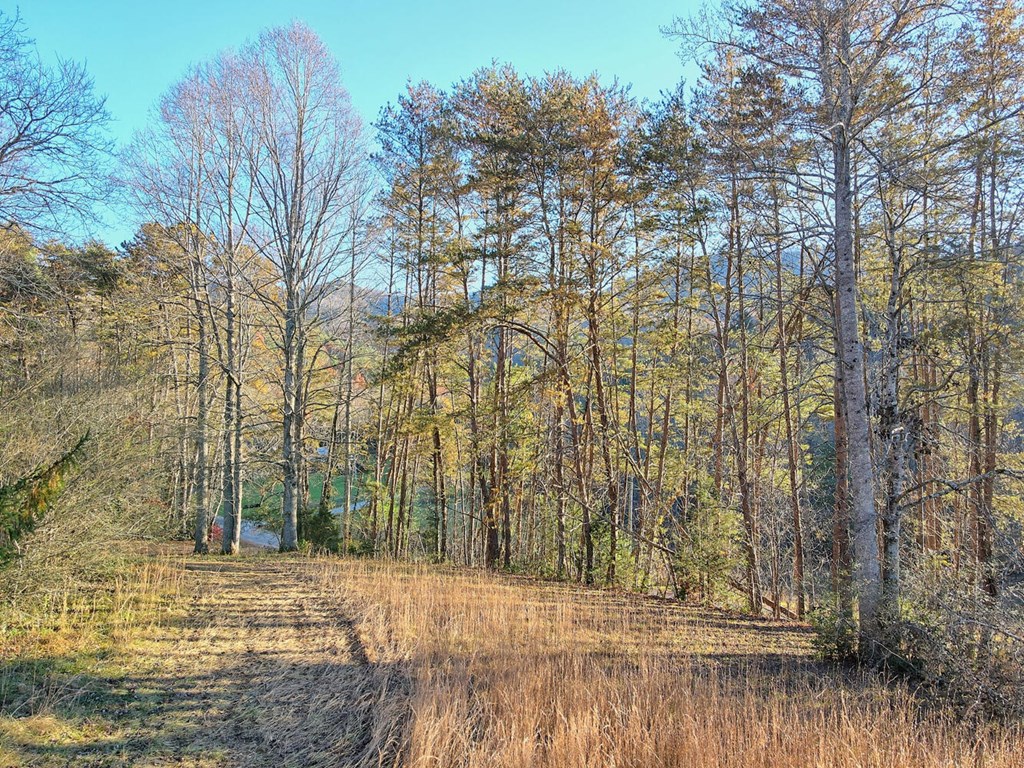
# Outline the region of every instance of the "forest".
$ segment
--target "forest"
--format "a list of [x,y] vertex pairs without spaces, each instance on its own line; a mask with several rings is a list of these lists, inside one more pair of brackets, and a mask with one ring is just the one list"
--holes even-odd
[[[460,652],[423,606],[437,605],[451,621],[476,610],[444,591],[445,573],[486,598],[503,653],[533,631],[503,601],[521,600],[546,621],[611,601],[572,650],[644,642],[615,600],[660,600],[799,633],[817,676],[866,674],[885,690],[910,690],[903,718],[933,717],[952,734],[962,717],[998,730],[997,744],[956,742],[905,758],[907,765],[963,764],[972,748],[978,765],[1012,765],[1024,697],[1024,183],[1024,7],[1014,0],[761,0],[668,19],[662,31],[702,74],[643,101],[609,74],[525,73],[496,60],[451,83],[410,82],[368,120],[353,109],[334,54],[311,28],[296,20],[195,65],[157,99],[150,123],[124,145],[109,139],[107,110],[83,64],[44,64],[18,15],[0,14],[0,637],[11,649],[55,615],[119,592],[148,546],[171,546],[185,569],[270,568],[248,576],[269,595],[311,568],[338,605],[374,600],[420,628],[381,629],[371,610],[337,625],[415,665],[417,687],[451,674],[439,659]],[[417,729],[399,716],[368,764],[490,765],[480,752],[416,753]],[[560,757],[550,752],[507,765],[678,765],[660,746],[614,757]],[[137,234],[119,245],[76,236],[99,204],[114,201]],[[874,762],[813,761],[794,738],[789,762],[718,757],[719,765],[904,765],[882,755]],[[26,678],[0,672],[0,737],[19,714]],[[203,599],[226,601],[234,582],[209,581]],[[305,597],[280,607],[281,621],[307,610]],[[452,701],[474,684],[444,677]],[[493,756],[511,745],[482,726]],[[538,596],[554,582],[580,599]],[[466,629],[465,642],[489,648],[488,634]],[[646,696],[674,676],[660,665]],[[312,751],[295,765],[364,763],[319,761]],[[150,562],[147,579],[173,578]],[[384,675],[372,651],[359,660]],[[681,687],[702,685],[691,670]]]

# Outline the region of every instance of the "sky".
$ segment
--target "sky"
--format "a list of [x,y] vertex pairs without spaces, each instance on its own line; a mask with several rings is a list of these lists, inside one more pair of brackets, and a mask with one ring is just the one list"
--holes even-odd
[[[512,63],[521,74],[534,75],[562,67],[580,76],[596,72],[605,80],[631,84],[635,97],[653,99],[693,72],[677,57],[678,43],[660,33],[660,28],[697,10],[701,0],[542,0],[417,2],[413,0],[176,0],[23,0],[18,6],[0,0],[0,9],[7,13],[19,12],[43,59],[51,61],[57,56],[85,62],[99,94],[106,96],[114,140],[124,142],[147,123],[158,97],[189,69],[225,48],[236,48],[265,28],[300,19],[317,32],[338,59],[353,105],[369,126],[383,105],[395,99],[408,81],[427,81],[444,88],[494,60]],[[114,245],[131,236],[135,222],[120,212],[106,212],[94,235]]]

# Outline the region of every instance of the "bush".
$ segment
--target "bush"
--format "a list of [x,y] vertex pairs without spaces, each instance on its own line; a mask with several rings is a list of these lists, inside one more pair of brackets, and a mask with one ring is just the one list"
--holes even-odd
[[813,609],[808,614],[808,619],[814,631],[812,642],[818,657],[823,660],[842,661],[852,658],[855,652],[856,629],[852,617],[841,612],[836,605],[830,603]]
[[1021,611],[1021,595],[1007,592],[994,599],[970,584],[951,576],[931,573],[908,583],[900,614],[885,630],[890,670],[917,681],[966,716],[1016,719],[1024,717],[1024,617]]
[[316,511],[303,513],[302,529],[303,539],[313,550],[326,551],[337,553],[341,545],[337,521],[329,511],[320,507]]
[[668,539],[674,542],[675,552],[672,563],[678,595],[683,600],[697,599],[708,604],[717,602],[721,595],[727,591],[730,577],[739,563],[738,546],[741,537],[739,515],[734,509],[723,509],[714,496],[714,490],[709,477],[703,477],[700,481],[692,483],[690,504],[685,519],[680,506],[674,508],[675,519],[668,521]]

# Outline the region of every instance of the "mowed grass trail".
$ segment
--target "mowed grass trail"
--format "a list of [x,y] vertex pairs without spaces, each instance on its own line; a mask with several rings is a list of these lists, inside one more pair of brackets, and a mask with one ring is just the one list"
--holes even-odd
[[134,620],[96,639],[73,629],[25,631],[2,653],[9,670],[0,683],[0,766],[558,766],[733,766],[739,767],[826,766],[895,768],[941,766],[1024,766],[1019,730],[996,726],[974,727],[922,705],[909,692],[864,673],[846,671],[814,661],[808,628],[623,594],[438,567],[251,553],[237,559],[163,554],[144,565],[148,598],[129,601]]
[[[22,654],[17,664],[48,667],[32,681],[37,691],[8,689],[0,722],[0,766],[326,766],[364,764],[375,713],[391,709],[380,701],[393,685],[386,670],[369,665],[346,617],[318,586],[317,564],[303,558],[251,553],[240,558],[160,557],[179,583],[174,598],[130,632],[121,632],[100,654],[94,653],[95,637],[79,648],[65,648],[62,660]],[[372,746],[374,763],[397,743],[384,735]]]

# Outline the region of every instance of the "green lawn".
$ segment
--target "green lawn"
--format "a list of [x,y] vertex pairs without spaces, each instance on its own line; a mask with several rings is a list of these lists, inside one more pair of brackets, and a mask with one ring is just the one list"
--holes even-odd
[[[262,522],[272,527],[280,524],[280,511],[283,483],[264,480],[246,483],[243,492],[244,519]],[[310,504],[314,509],[319,505],[323,490],[323,473],[318,472],[310,474]],[[336,477],[332,480],[331,507],[341,506],[344,502],[346,481],[345,477]],[[360,495],[358,486],[353,489],[354,495]]]

